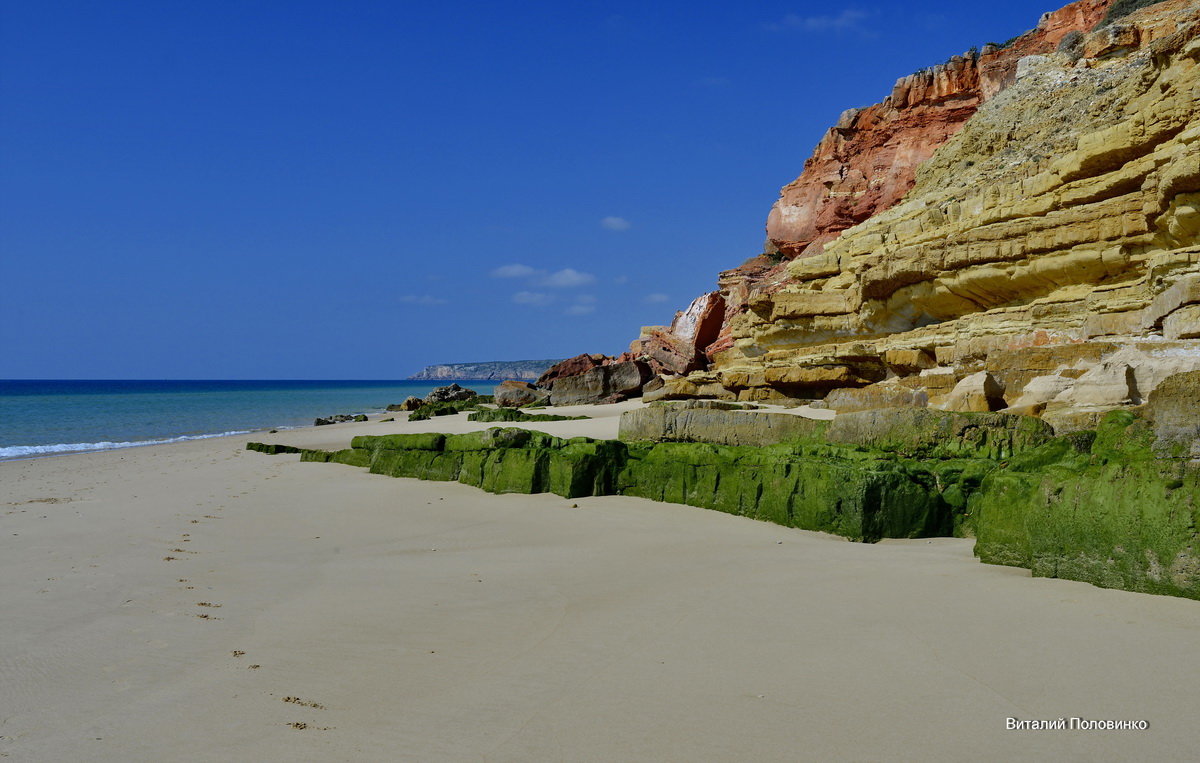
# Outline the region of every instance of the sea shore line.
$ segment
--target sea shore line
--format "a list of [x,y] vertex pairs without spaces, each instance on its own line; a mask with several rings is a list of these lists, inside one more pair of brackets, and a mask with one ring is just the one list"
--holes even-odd
[[[1195,601],[1102,589],[975,561],[970,539],[931,539],[863,544],[686,506],[613,496],[566,499],[551,495],[492,495],[462,484],[387,478],[350,467],[248,453],[240,436],[0,463],[0,603],[9,614],[0,633],[0,756],[38,760],[395,759],[838,759],[1186,758],[1200,739],[1185,702],[1200,673],[1190,656],[1200,622]],[[309,448],[343,448],[354,435],[480,430],[462,414],[417,422],[377,420],[252,435]],[[614,438],[619,414],[640,402],[557,410],[591,419],[520,424],[562,437]],[[1148,729],[1031,730],[1021,720],[1147,721]]]

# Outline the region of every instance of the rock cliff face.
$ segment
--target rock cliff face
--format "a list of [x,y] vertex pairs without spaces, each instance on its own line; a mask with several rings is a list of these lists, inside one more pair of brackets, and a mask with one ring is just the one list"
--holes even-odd
[[[1190,0],[1166,0],[1105,24],[1108,0],[1082,0],[1044,17],[1037,28],[1000,49],[996,45],[902,80],[884,103],[845,115],[821,142],[799,179],[784,189],[767,222],[771,253],[721,275],[718,295],[725,309],[718,336],[700,351],[708,367],[664,364],[663,397],[709,396],[748,400],[821,399],[834,389],[871,387],[869,398],[962,410],[1006,410],[1043,416],[1061,430],[1093,426],[1106,409],[1140,405],[1164,377],[1200,367],[1200,7]],[[652,344],[672,345],[675,329],[646,330],[631,352],[649,355]]]
[[819,253],[822,245],[849,228],[896,204],[913,187],[916,169],[955,134],[985,101],[1013,82],[1021,57],[1052,52],[1069,33],[1093,27],[1103,18],[1111,0],[1081,0],[1043,17],[1037,28],[1002,47],[993,44],[898,80],[889,96],[879,104],[844,112],[818,145],[799,178],[783,188],[767,220],[768,247],[787,256]]

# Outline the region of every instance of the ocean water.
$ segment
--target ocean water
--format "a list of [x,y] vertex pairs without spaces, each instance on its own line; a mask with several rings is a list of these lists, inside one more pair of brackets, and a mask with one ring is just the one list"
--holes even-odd
[[[25,458],[83,451],[111,449],[243,433],[266,428],[283,428],[311,425],[314,418],[343,413],[352,414],[377,412],[412,395],[422,397],[451,381],[166,381],[0,380],[0,459]],[[494,381],[458,382],[483,394],[490,394]]]

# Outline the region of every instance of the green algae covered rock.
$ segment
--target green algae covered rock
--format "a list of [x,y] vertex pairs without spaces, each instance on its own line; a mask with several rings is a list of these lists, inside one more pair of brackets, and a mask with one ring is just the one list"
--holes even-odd
[[575,420],[589,419],[589,416],[568,416],[552,414],[530,414],[514,408],[499,408],[495,409],[481,409],[468,414],[468,421],[475,422],[509,422],[516,421],[541,422]]
[[825,437],[829,443],[856,446],[921,458],[956,458],[969,457],[1001,460],[1041,446],[1053,439],[1054,429],[1038,418],[1000,413],[966,413],[920,409],[891,409],[853,412],[838,415],[831,423]]
[[[1106,415],[1088,448],[1085,439],[1048,444],[1042,453],[1034,452],[987,476],[970,501],[977,534],[976,555],[984,562],[1030,568],[1034,575],[1085,581],[1104,587],[1200,598],[1200,538],[1196,532],[1200,516],[1200,467],[1184,458],[1163,457],[1156,452],[1153,425],[1129,411],[1114,411]],[[1059,458],[1048,458],[1045,452],[1056,448]]]
[[811,419],[788,413],[748,411],[737,410],[740,406],[709,401],[686,401],[656,404],[622,413],[619,426],[619,439],[629,442],[685,442],[708,443],[733,446],[767,446],[785,442],[819,440],[829,422]]
[[270,455],[275,455],[283,453],[300,453],[302,449],[292,446],[282,444],[274,443],[269,444],[257,442],[248,442],[246,445],[246,450],[264,453]]
[[758,446],[695,442],[565,439],[525,429],[502,428],[457,435],[426,434],[355,437],[351,449],[329,452],[250,443],[247,448],[269,453],[300,452],[301,460],[353,464],[390,476],[457,481],[493,492],[550,492],[570,498],[598,495],[626,495],[691,505],[870,542],[884,538],[975,535],[977,556],[984,562],[1030,568],[1034,574],[1086,581],[1100,586],[1200,598],[1200,465],[1189,456],[1195,444],[1180,438],[1175,424],[1163,438],[1164,418],[1152,419],[1151,409],[1109,412],[1097,429],[1057,437],[1037,419],[996,414],[966,414],[913,410],[844,414],[825,434]]
[[307,451],[301,459],[366,465],[371,472],[399,477],[462,482],[497,494],[550,492],[569,498],[597,495],[628,495],[704,507],[801,528],[830,532],[870,542],[885,537],[919,537],[952,533],[961,523],[956,517],[956,503],[942,495],[943,490],[960,482],[956,476],[939,475],[915,462],[820,444],[796,444],[765,447],[725,446],[702,443],[627,443],[586,438],[564,439],[525,429],[493,428],[485,431],[454,435],[400,435],[355,437],[352,449],[334,452]]
[[379,449],[416,450],[424,450],[439,451],[443,449],[446,435],[438,433],[419,433],[417,434],[405,434],[370,436],[357,436],[351,439],[351,447],[356,449],[375,450]]

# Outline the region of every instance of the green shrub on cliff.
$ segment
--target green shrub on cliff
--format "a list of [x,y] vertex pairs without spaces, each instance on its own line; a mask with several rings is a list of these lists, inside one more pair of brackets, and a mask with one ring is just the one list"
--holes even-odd
[[1163,0],[1115,0],[1108,10],[1105,16],[1096,26],[1093,31],[1110,25],[1138,10],[1147,7],[1163,2]]

